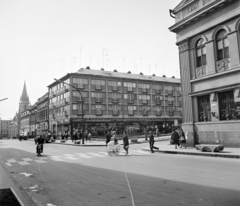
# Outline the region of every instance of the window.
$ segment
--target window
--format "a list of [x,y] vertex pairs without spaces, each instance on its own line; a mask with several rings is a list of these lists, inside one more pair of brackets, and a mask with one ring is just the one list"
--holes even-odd
[[206,65],[206,50],[205,46],[204,41],[203,39],[199,39],[197,42],[196,48],[197,62],[197,67],[199,67],[205,65]]
[[121,82],[113,81],[108,81],[108,86],[116,87],[121,86]]
[[140,84],[139,82],[139,88],[145,89],[149,89],[149,87],[150,89],[149,84]]
[[134,101],[134,94],[124,94],[124,99],[127,99],[129,103],[133,103]]
[[130,115],[134,115],[134,111],[138,109],[137,108],[136,106],[128,106],[127,108],[129,116]]
[[234,95],[233,91],[226,91],[228,92],[223,92],[218,94],[219,98],[220,117],[220,120],[231,120],[239,118],[238,113],[236,111],[236,105],[234,99]]
[[211,113],[210,100],[210,96],[208,95],[204,95],[206,96],[202,96],[198,97],[198,110],[199,122],[206,121],[211,121]]
[[83,88],[85,87],[83,86],[88,84],[88,79],[78,78],[73,78],[73,84],[77,84],[77,87],[79,88]]
[[227,33],[226,31],[222,29],[222,30],[219,31],[216,38],[217,40],[217,60],[219,61],[224,59],[229,58],[229,44],[228,40]]

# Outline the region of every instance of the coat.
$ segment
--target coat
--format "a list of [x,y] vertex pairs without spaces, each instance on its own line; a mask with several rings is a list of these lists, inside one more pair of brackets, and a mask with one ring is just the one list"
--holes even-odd
[[127,135],[126,134],[123,138],[123,142],[124,146],[129,146],[129,140]]
[[149,142],[150,144],[154,144],[155,141],[154,138],[153,134],[150,134],[149,138]]
[[171,136],[171,140],[172,139],[174,144],[179,144],[179,138],[180,140],[179,134],[175,131],[174,131]]

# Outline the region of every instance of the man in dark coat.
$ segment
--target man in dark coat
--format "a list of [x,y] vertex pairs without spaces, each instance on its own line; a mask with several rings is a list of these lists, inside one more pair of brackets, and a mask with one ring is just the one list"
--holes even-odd
[[150,148],[152,153],[154,153],[154,150],[152,149],[156,149],[159,150],[159,148],[154,146],[154,141],[155,143],[154,137],[152,131],[148,132],[150,133],[149,140]]
[[176,150],[178,145],[179,146],[180,145],[179,140],[180,139],[179,135],[176,130],[176,128],[173,128],[173,132],[171,136],[171,138],[173,142],[174,145],[175,143],[175,148]]
[[126,131],[124,131],[123,134],[123,148],[124,148],[126,152],[126,156],[128,154],[129,144],[128,136],[127,135]]
[[108,131],[106,135],[106,147],[107,145],[110,141],[111,139],[111,135],[109,131]]

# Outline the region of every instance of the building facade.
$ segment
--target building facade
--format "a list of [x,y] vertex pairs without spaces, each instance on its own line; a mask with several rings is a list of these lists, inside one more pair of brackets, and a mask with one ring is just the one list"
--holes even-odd
[[9,133],[8,130],[9,132],[8,128],[11,122],[11,120],[2,120],[0,117],[0,138],[8,138],[9,137]]
[[11,119],[11,122],[8,127],[8,132],[9,136],[12,140],[12,138],[17,138],[18,136],[18,124],[19,122],[18,117],[18,113],[16,113],[13,119],[12,121]]
[[[30,112],[28,111],[27,110],[30,105],[30,103],[29,98],[27,94],[26,84],[24,81],[24,85],[22,94],[20,98],[19,107],[18,116],[19,114],[18,119],[18,134],[19,136],[21,132],[22,133],[24,128],[26,127],[25,123],[26,123],[26,119],[24,124],[25,125],[21,125],[21,119],[26,115],[26,111],[28,113]],[[29,119],[28,121],[28,126],[29,124]],[[28,131],[29,133],[29,129],[28,127]],[[22,114],[23,113],[25,114]]]
[[[102,136],[110,129],[114,129],[119,133],[126,129],[129,133],[135,133],[142,132],[147,124],[149,130],[158,127],[160,132],[170,132],[173,124],[181,123],[182,116],[180,79],[142,75],[127,73],[112,72],[101,70],[81,69],[77,72],[66,75],[60,79],[67,84],[64,84],[56,81],[49,86],[49,126],[51,131],[59,136],[64,133],[72,134],[76,130],[82,130],[82,116],[84,121],[84,129],[90,131],[95,135]],[[72,84],[75,88],[67,85]]]
[[20,129],[19,134],[25,136],[29,136],[30,134],[30,114],[29,109],[27,109],[21,113],[20,116]]
[[48,103],[49,101],[48,96],[48,92],[38,99],[38,100],[36,104],[37,106],[37,122],[36,127],[37,131],[37,135],[47,134],[49,125],[48,116],[49,118],[48,111],[49,108]]
[[183,106],[183,129],[187,132],[189,144],[194,145],[200,143],[219,143],[229,147],[240,147],[240,51],[240,1],[236,0],[183,0],[172,10],[170,10],[170,15],[175,18],[175,24],[168,29],[177,34],[177,43],[179,50],[180,66],[182,86]]
[[29,107],[29,122],[30,126],[29,133],[30,138],[32,138],[36,136],[37,134],[37,103],[35,103],[35,104]]

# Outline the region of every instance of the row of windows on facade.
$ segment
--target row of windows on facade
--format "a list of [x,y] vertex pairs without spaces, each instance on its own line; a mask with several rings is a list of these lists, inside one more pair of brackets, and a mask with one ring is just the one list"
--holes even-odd
[[234,92],[232,91],[228,91],[226,92],[221,92],[214,95],[218,95],[218,98],[214,97],[213,101],[217,101],[215,100],[218,99],[218,103],[219,111],[218,110],[219,115],[216,114],[216,112],[211,111],[211,108],[210,95],[206,95],[198,97],[198,116],[199,122],[206,121],[212,121],[212,115],[221,121],[224,120],[233,120],[240,119],[240,103],[238,106],[234,99]]
[[[136,94],[124,94],[123,97],[126,100],[132,100],[136,99],[141,100],[151,100],[151,95],[138,95],[138,99]],[[50,99],[50,103],[53,103],[70,97],[70,92],[66,92],[66,93],[59,95]],[[91,98],[98,98],[96,99],[106,98],[106,93],[102,93],[92,92],[91,94]],[[108,96],[108,98],[117,100],[122,98],[122,95],[117,93],[109,93]],[[175,101],[177,97],[170,95],[166,96],[165,95],[165,100],[170,101]],[[154,96],[154,97],[156,101],[160,100],[164,100],[164,96],[160,95],[156,95],[158,96]],[[83,98],[86,100],[86,98],[89,98],[89,93],[87,92],[81,92]],[[72,96],[75,97],[80,98],[80,94],[76,91],[73,91],[73,92]],[[177,99],[179,100],[177,101],[181,101],[181,97],[180,96]]]
[[[180,86],[169,85],[155,84],[151,86],[153,87],[151,88],[158,90],[163,90],[164,87],[164,90],[174,90],[174,87],[176,91],[181,91],[181,90]],[[88,85],[89,80],[88,79],[80,78],[73,78],[73,84],[80,88],[84,86],[84,85]],[[104,80],[95,80],[91,79],[91,85],[100,86],[106,86],[106,81]],[[64,86],[68,87],[69,86],[62,83],[60,83],[50,88],[50,93],[60,89],[61,88],[65,87]],[[108,81],[108,86],[113,87],[121,87],[122,83],[118,81]],[[131,82],[124,82],[123,85],[124,87],[131,88],[137,88],[137,83]],[[146,89],[150,89],[150,84],[140,83],[138,83],[138,88]],[[69,79],[67,80],[64,81],[69,84]]]
[[[217,33],[216,38],[216,43],[217,57],[217,61],[218,61],[229,58],[229,43],[226,30],[222,29]],[[207,53],[204,40],[205,39],[201,38],[196,42],[196,66],[199,67],[206,65],[207,65],[207,60],[206,55]]]
[[[164,111],[164,107],[157,106],[159,107],[153,107],[153,112],[165,112],[163,111],[169,112],[182,111],[182,108],[180,107],[175,107],[173,106],[167,107],[166,106]],[[70,108],[68,104],[67,106],[64,106],[52,109],[49,110],[49,114],[51,114],[62,113],[66,111],[69,115]],[[104,105],[92,105],[91,108],[92,111],[106,111],[106,106]],[[122,109],[122,107],[118,105],[108,106],[108,111],[121,111]],[[137,111],[138,107],[136,106],[124,106],[124,111]],[[78,104],[73,104],[72,111],[82,111],[82,106]],[[149,106],[140,106],[139,109],[139,111],[144,111],[151,112],[151,107]],[[83,108],[84,111],[89,111],[89,107],[88,105],[84,105]]]

